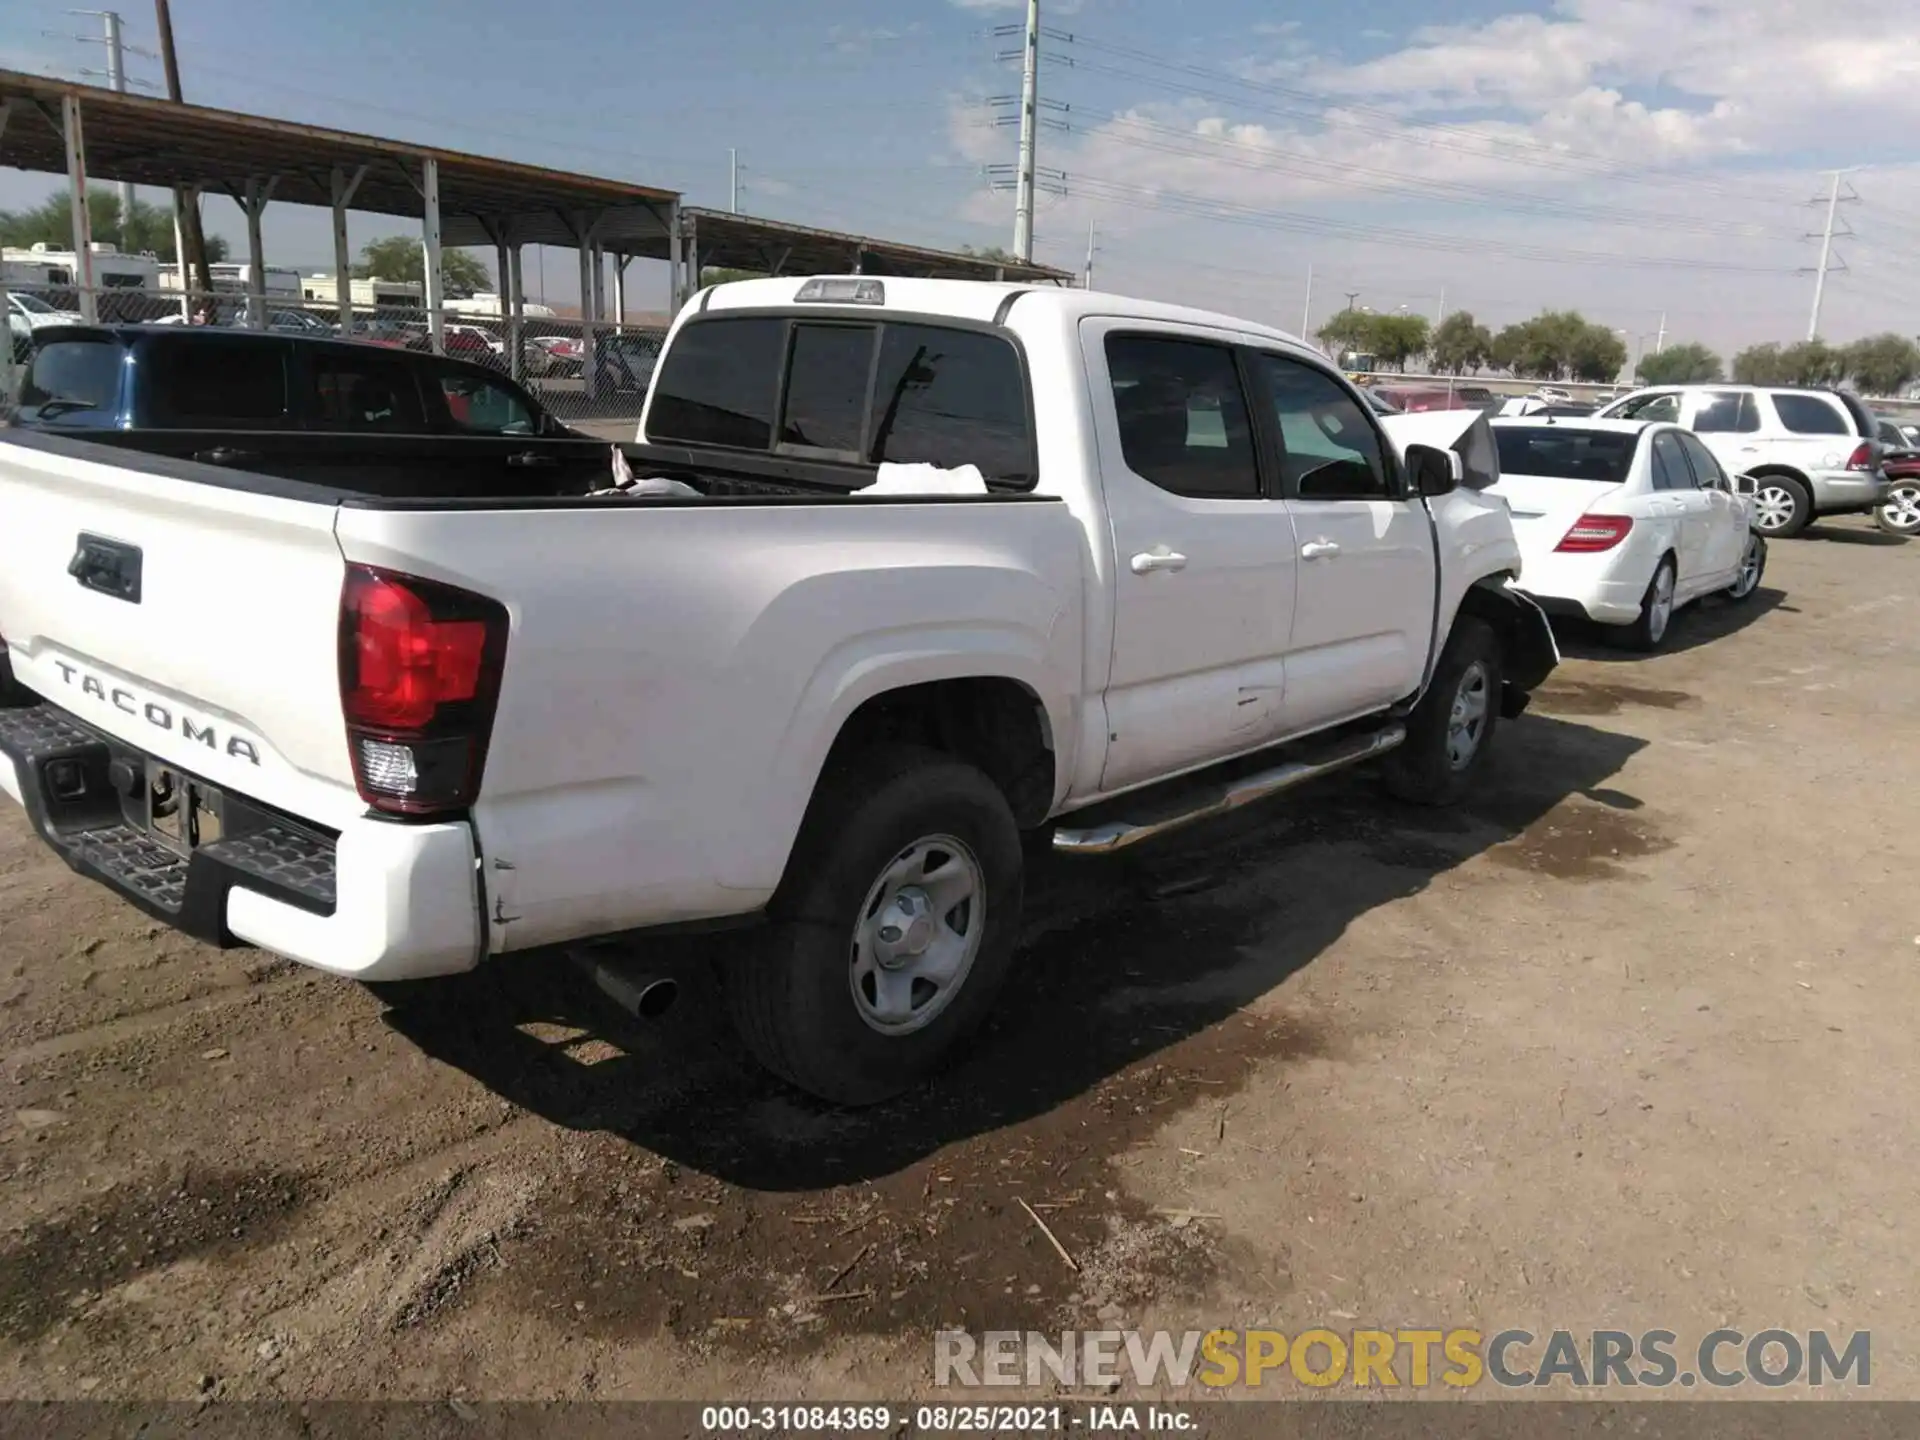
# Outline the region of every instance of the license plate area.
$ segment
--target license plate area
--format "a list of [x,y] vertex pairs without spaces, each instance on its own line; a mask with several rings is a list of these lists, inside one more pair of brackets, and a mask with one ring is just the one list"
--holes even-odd
[[224,837],[226,802],[220,790],[148,758],[144,768],[144,829],[157,841],[183,857]]

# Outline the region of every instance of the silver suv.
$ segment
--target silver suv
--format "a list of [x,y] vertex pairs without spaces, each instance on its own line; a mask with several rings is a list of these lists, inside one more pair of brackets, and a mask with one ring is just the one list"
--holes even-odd
[[1890,486],[1883,469],[1877,421],[1857,397],[1839,390],[1714,384],[1647,388],[1631,393],[1600,410],[1595,417],[1681,424],[1696,433],[1730,473],[1751,475],[1758,482],[1754,526],[1769,537],[1796,536],[1818,517],[1871,512],[1885,500]]

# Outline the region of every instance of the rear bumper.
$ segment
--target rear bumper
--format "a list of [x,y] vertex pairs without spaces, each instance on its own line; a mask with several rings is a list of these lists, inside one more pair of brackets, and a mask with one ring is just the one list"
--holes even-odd
[[223,836],[185,854],[127,817],[121,789],[130,773],[144,774],[145,755],[86,726],[58,707],[15,692],[26,704],[0,705],[0,790],[23,806],[38,835],[75,871],[106,886],[139,909],[206,943],[224,947],[248,943],[329,972],[374,981],[422,978],[468,970],[477,964],[483,943],[473,831],[465,823],[405,825],[361,818],[337,834],[266,809],[228,791]]
[[1816,512],[1827,514],[1869,511],[1884,502],[1891,483],[1884,475],[1872,472],[1850,471],[1814,471],[1808,474]]

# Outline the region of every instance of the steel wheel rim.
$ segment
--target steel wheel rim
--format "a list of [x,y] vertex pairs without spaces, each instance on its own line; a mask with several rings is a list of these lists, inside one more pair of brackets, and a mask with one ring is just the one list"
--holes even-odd
[[1484,736],[1486,720],[1490,711],[1490,676],[1483,662],[1476,660],[1468,666],[1456,688],[1450,712],[1447,734],[1447,755],[1450,768],[1456,772],[1467,768],[1477,754]]
[[1762,530],[1776,530],[1782,528],[1791,521],[1795,510],[1794,498],[1784,487],[1777,485],[1766,485],[1759,490],[1755,498],[1756,522]]
[[1883,513],[1890,523],[1901,529],[1920,529],[1920,484],[1909,484],[1898,485],[1891,491],[1882,507]]
[[1757,586],[1761,573],[1760,543],[1758,537],[1749,535],[1732,592],[1739,597],[1744,597]]
[[890,1037],[914,1033],[933,1023],[946,1010],[963,987],[982,945],[986,922],[986,883],[983,868],[969,847],[953,836],[936,835],[921,838],[895,855],[870,889],[855,923],[850,950],[849,985],[856,1009],[868,1028]]

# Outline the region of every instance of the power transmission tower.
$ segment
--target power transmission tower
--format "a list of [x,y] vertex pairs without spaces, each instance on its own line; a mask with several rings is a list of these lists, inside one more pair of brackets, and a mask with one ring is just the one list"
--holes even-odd
[[[1043,110],[1066,114],[1071,107],[1059,102],[1041,100],[1038,87],[1041,37],[1071,44],[1072,34],[1040,27],[1040,0],[1028,0],[1025,25],[996,27],[992,33],[998,37],[1022,36],[1022,50],[1002,53],[997,58],[1003,62],[1019,57],[1022,63],[1022,88],[1019,96],[990,96],[988,104],[996,108],[1018,105],[1016,116],[997,115],[994,125],[1019,124],[1019,157],[1016,165],[992,165],[985,167],[995,190],[1013,189],[1017,193],[1013,253],[1023,263],[1031,263],[1036,200],[1039,191],[1065,195],[1067,177],[1064,171],[1046,169],[1037,165],[1038,133],[1042,127],[1065,131],[1071,128],[1067,121],[1044,118]],[[1071,65],[1071,59],[1058,62]]]
[[[44,33],[54,38],[67,38],[85,44],[104,44],[107,69],[103,72],[83,67],[78,72],[84,77],[106,80],[109,88],[117,93],[126,93],[130,84],[148,88],[157,88],[151,82],[127,76],[124,56],[130,52],[158,60],[158,54],[124,43],[122,17],[116,11],[76,9],[66,12],[73,16],[100,18],[103,22],[103,34],[98,36],[79,35],[67,36],[50,30]],[[129,230],[134,198],[133,185],[122,180],[116,184],[120,220],[118,237],[123,249],[130,244]]]
[[[1815,273],[1815,285],[1807,337],[1809,341],[1817,340],[1826,277],[1830,270],[1847,270],[1844,258],[1834,265],[1833,246],[1834,238],[1851,238],[1854,233],[1849,226],[1837,231],[1838,208],[1841,203],[1854,203],[1861,200],[1850,183],[1846,183],[1846,194],[1842,194],[1841,189],[1845,176],[1856,172],[1860,167],[1829,171],[1830,185],[1826,198],[1816,197],[1806,203],[1813,205],[1826,204],[1825,226],[1817,237],[1810,233],[1807,238],[1819,238],[1822,243],[1819,263]],[[1845,226],[1844,219],[1838,223]]]

